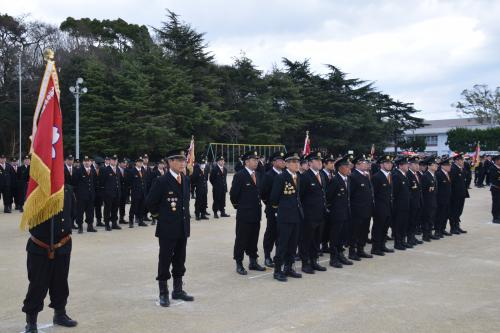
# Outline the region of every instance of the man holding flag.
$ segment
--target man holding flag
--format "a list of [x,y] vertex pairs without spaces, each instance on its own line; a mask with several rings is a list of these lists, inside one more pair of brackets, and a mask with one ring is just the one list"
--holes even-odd
[[69,327],[77,326],[77,322],[66,315],[65,307],[69,293],[68,278],[71,249],[71,240],[72,222],[71,209],[72,193],[64,188],[64,166],[62,134],[62,116],[59,103],[59,87],[57,74],[52,51],[48,50],[44,53],[47,63],[35,112],[33,123],[30,176],[21,224],[21,229],[28,229],[31,235],[26,246],[27,252],[27,265],[29,284],[28,290],[22,311],[26,313],[26,332],[37,332],[37,313],[43,310],[45,296],[49,290],[51,303],[48,305],[56,310],[53,320],[54,324]]

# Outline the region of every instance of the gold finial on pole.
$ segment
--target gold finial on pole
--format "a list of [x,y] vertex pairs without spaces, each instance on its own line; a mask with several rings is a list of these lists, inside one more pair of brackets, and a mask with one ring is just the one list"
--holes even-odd
[[51,49],[45,49],[43,53],[44,60],[47,62],[55,60],[54,59],[54,51]]

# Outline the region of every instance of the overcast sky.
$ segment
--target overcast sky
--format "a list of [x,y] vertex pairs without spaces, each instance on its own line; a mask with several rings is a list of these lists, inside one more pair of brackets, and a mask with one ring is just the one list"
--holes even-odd
[[476,84],[487,84],[493,87],[500,85],[500,1],[472,0],[439,1],[423,0],[416,1],[308,0],[256,0],[252,1],[218,0],[195,1],[191,0],[91,0],[79,1],[56,0],[48,1],[30,0],[2,1],[0,12],[12,15],[30,14],[31,18],[59,25],[68,16],[112,19],[120,17],[129,22],[157,26],[164,20],[167,8],[175,12],[199,31],[206,33],[206,39],[218,62],[228,64],[243,51],[261,70],[268,71],[284,57],[294,60],[310,59],[314,72],[325,72],[324,64],[333,64],[352,76],[376,82],[377,88],[405,102],[414,102],[417,109],[422,110],[421,116],[427,119],[455,118],[459,116],[450,104],[459,100],[461,91]]

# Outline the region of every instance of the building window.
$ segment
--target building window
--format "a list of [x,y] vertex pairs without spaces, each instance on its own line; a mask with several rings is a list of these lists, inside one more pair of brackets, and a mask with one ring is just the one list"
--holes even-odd
[[438,137],[436,136],[427,136],[425,137],[426,145],[429,146],[437,146],[438,142]]

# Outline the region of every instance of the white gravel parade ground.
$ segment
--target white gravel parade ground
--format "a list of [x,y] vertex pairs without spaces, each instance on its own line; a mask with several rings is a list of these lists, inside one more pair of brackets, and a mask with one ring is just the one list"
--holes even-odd
[[[378,332],[468,332],[500,332],[500,225],[491,224],[491,199],[489,190],[473,188],[465,206],[462,226],[469,233],[424,244],[409,250],[357,262],[352,266],[320,272],[284,283],[272,279],[272,271],[262,272],[249,271],[247,276],[237,276],[232,258],[235,223],[235,210],[227,209],[231,217],[198,222],[192,219],[191,237],[188,242],[187,267],[184,288],[197,299],[191,303],[174,301],[169,309],[157,305],[158,292],[155,278],[157,269],[158,245],[153,226],[105,232],[101,227],[98,233],[74,234],[69,281],[70,293],[67,309],[69,315],[79,323],[76,328],[53,327],[48,297],[44,311],[39,314],[39,328],[44,332],[177,332]],[[26,257],[25,248],[27,234],[19,230],[20,213],[4,214],[0,204],[0,310],[0,332],[23,332],[26,316],[20,311],[27,288]],[[265,218],[262,222],[259,250],[262,256],[262,238],[265,228]],[[327,265],[327,255],[320,258]]]

